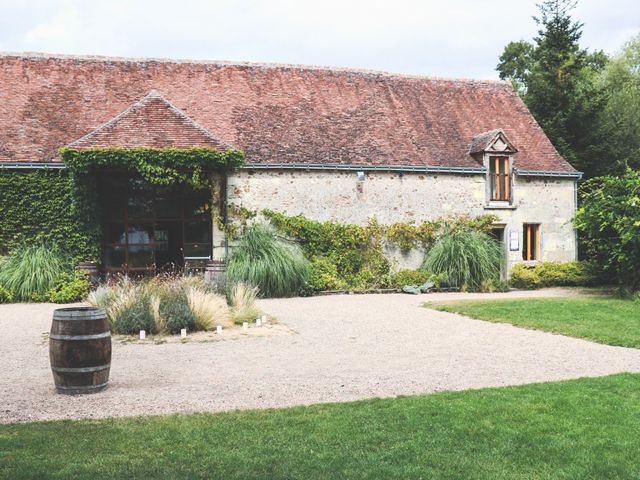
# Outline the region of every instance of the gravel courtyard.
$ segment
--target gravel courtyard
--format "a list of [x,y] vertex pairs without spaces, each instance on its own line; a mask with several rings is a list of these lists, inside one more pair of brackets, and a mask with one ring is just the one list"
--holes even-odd
[[474,320],[452,314],[420,308],[422,302],[446,299],[570,295],[566,291],[551,290],[501,294],[359,295],[267,300],[260,302],[263,308],[291,330],[274,336],[250,336],[212,342],[148,344],[114,342],[110,388],[98,394],[72,397],[55,394],[49,364],[46,337],[55,305],[0,305],[0,357],[4,366],[0,371],[0,422],[163,414],[178,412],[218,411],[242,408],[263,408],[466,389],[605,375],[625,371],[640,372],[640,350],[606,346],[563,336]]

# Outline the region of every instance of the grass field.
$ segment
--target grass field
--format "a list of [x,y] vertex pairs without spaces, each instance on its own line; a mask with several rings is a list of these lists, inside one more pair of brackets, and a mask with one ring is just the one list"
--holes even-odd
[[477,319],[502,323],[508,323],[518,326],[583,338],[610,345],[640,348],[640,302],[620,299],[593,297],[580,297],[576,298],[544,298],[505,300],[482,300],[427,303],[425,307],[443,311],[457,313]]
[[608,377],[513,387],[275,410],[86,421],[64,421],[0,426],[0,479],[147,479],[151,478],[264,479],[421,479],[640,479],[640,375],[623,374]]

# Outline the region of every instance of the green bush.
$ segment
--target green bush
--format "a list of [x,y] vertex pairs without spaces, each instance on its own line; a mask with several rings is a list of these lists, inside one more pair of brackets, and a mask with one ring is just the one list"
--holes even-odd
[[343,290],[347,288],[347,285],[345,281],[339,278],[337,268],[335,264],[325,257],[315,257],[310,264],[310,270],[308,284],[313,291]]
[[432,275],[432,273],[419,270],[403,269],[388,276],[386,284],[389,288],[401,288],[406,285],[423,285]]
[[155,331],[155,321],[150,306],[149,296],[141,295],[135,301],[123,306],[118,312],[117,316],[113,318],[111,324],[114,331],[123,334],[137,335],[141,329],[151,333]]
[[7,303],[12,303],[13,301],[13,296],[10,291],[5,288],[1,286],[0,287],[0,304]]
[[63,273],[70,271],[70,263],[65,261],[60,251],[56,246],[41,243],[32,245],[22,244],[11,252],[2,262],[0,270],[0,285],[10,292],[16,301],[46,301],[46,295],[54,286]]
[[179,333],[181,329],[185,328],[189,331],[195,331],[195,323],[196,319],[190,308],[186,292],[180,289],[169,289],[160,295],[159,313],[161,318],[165,319],[167,330],[172,333]]
[[83,300],[87,295],[91,286],[86,274],[82,272],[77,271],[72,275],[64,271],[56,281],[53,287],[45,295],[47,301],[54,303],[69,303]]
[[227,272],[227,277],[230,281],[246,283],[258,287],[260,296],[267,297],[286,297],[298,294],[306,284],[309,277],[309,262],[304,256],[299,246],[292,242],[277,236],[274,229],[268,225],[256,224],[246,230],[239,243],[233,250],[228,261]]
[[532,289],[556,286],[589,286],[595,283],[594,267],[590,263],[573,261],[574,262],[544,262],[531,266],[523,264],[518,264],[514,266],[511,272],[510,285],[516,288],[525,289]]
[[[345,224],[332,221],[322,222],[308,219],[301,215],[291,216],[269,210],[263,210],[262,214],[283,234],[299,241],[306,257],[313,262],[318,258],[323,258],[314,270],[318,272],[312,280],[311,288],[315,290],[332,289],[371,289],[384,287],[388,283],[390,264],[385,255],[385,245],[397,245],[403,252],[413,248],[427,249],[443,231],[461,228],[484,231],[488,229],[497,218],[491,214],[473,218],[466,216],[442,218],[420,223],[395,223],[388,225],[381,225],[373,218],[365,225]],[[332,265],[336,267],[336,274],[334,278]]]
[[587,258],[597,263],[599,268],[606,274],[614,277],[620,286],[633,291],[640,291],[640,171],[628,169],[624,174],[616,177],[609,176],[590,179],[581,186],[581,206],[576,213],[575,223],[580,233]]
[[499,280],[500,268],[503,256],[499,243],[487,234],[481,231],[464,228],[457,228],[446,233],[437,240],[425,259],[422,270],[443,275],[443,283],[448,286],[475,291],[479,290],[484,282],[489,281],[495,282]]

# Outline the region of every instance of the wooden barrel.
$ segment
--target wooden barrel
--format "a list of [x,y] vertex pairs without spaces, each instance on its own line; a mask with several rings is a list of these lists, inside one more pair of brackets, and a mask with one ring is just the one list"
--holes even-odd
[[226,268],[224,260],[211,260],[207,262],[205,269],[204,276],[205,282],[220,288],[224,287],[225,283],[225,272]]
[[102,309],[87,307],[58,308],[54,312],[49,341],[50,361],[57,393],[70,394],[93,393],[103,389],[107,386],[109,377],[111,357],[111,335],[106,312]]

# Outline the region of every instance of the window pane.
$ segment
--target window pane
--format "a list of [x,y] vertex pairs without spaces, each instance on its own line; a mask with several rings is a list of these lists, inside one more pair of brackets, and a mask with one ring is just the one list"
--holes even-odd
[[186,218],[210,214],[211,210],[211,193],[206,190],[200,190],[187,193],[185,200],[185,216]]
[[153,252],[151,246],[129,246],[128,249],[129,253],[129,257],[128,266],[131,268],[152,267],[153,263]]
[[211,245],[208,243],[203,243],[201,244],[184,244],[184,257],[211,257]]
[[108,268],[121,268],[125,263],[125,248],[120,246],[116,247],[105,247],[103,251],[103,257],[104,265]]
[[185,242],[190,243],[205,243],[209,242],[211,230],[210,223],[204,219],[197,220],[189,221],[185,222]]
[[124,223],[109,223],[105,225],[104,238],[104,243],[109,244],[126,244],[126,238],[125,227]]
[[156,212],[157,218],[177,218],[181,217],[182,213],[182,203],[181,198],[174,196],[161,196],[156,199]]
[[109,219],[123,219],[125,214],[125,209],[127,202],[128,194],[127,183],[125,178],[119,176],[107,175],[102,182],[101,195],[100,201],[105,217]]
[[148,244],[152,243],[153,237],[153,224],[133,224],[129,226],[128,232],[128,244]]

